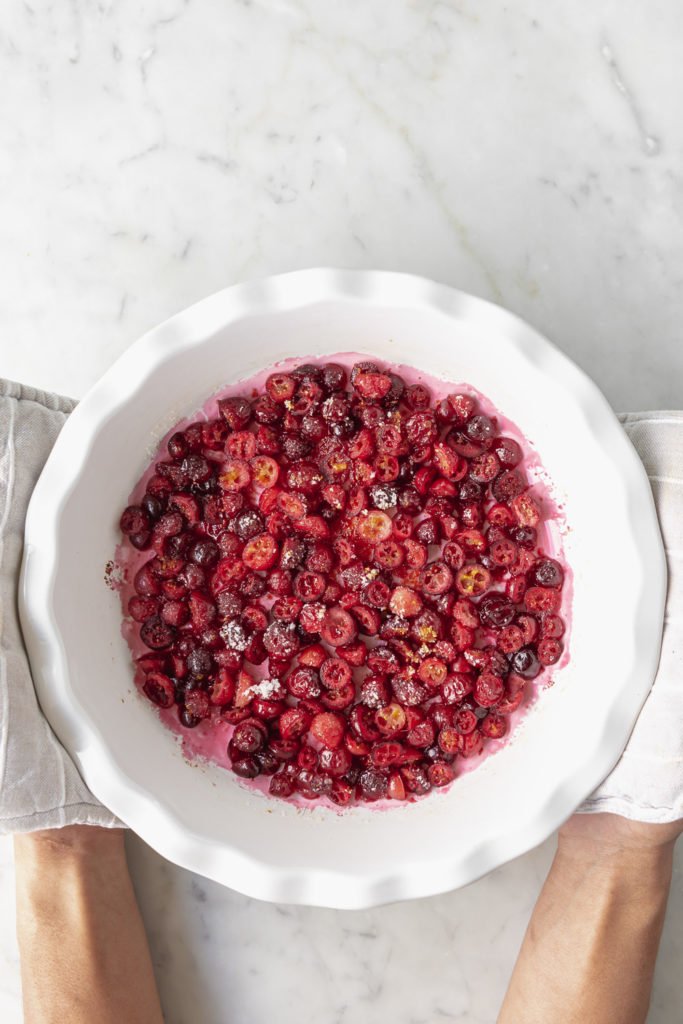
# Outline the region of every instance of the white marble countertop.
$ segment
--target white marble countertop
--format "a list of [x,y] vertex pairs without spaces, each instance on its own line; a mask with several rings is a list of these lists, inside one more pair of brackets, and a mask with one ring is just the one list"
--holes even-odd
[[[676,0],[650,5],[609,0],[560,9],[532,0],[506,6],[486,0],[350,0],[336,5],[319,0],[75,0],[68,4],[7,0],[0,26],[1,375],[79,397],[125,347],[160,320],[227,284],[269,273],[316,265],[399,269],[426,275],[499,302],[537,326],[593,376],[616,409],[680,407],[683,380],[681,187],[683,67],[678,59],[683,15]],[[130,862],[150,939],[168,1024],[341,1024],[493,1022],[530,912],[553,853],[554,839],[460,892],[358,913],[263,905],[177,869],[130,835]],[[649,1024],[672,1024],[683,1017],[680,954],[683,943],[683,850],[679,849],[673,890],[658,965]],[[10,841],[0,843],[0,1019],[7,1024],[21,1021],[18,964],[12,924],[13,878]]]

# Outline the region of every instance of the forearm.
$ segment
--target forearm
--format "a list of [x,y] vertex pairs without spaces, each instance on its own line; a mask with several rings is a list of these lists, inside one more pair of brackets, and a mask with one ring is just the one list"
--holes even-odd
[[17,901],[17,933],[20,953],[25,1024],[92,1024],[93,1020],[101,1024],[161,1024],[162,1018],[147,942],[127,868],[122,831],[76,826],[57,832],[15,836],[15,854]]
[[648,1012],[655,963],[663,925],[671,879],[674,843],[647,850],[607,851],[561,840],[552,866],[532,916],[497,1024],[578,1024],[643,1024]]

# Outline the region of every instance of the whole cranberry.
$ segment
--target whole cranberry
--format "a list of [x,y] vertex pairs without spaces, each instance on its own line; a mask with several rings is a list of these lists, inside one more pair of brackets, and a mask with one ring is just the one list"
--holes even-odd
[[561,566],[556,560],[547,558],[537,560],[531,571],[531,580],[536,586],[551,587],[561,587],[564,579],[564,572]]
[[218,559],[220,555],[220,550],[218,544],[210,538],[205,538],[196,542],[193,546],[190,552],[191,559],[199,566],[205,568],[212,566]]
[[347,373],[344,367],[335,363],[328,363],[322,367],[321,381],[323,389],[328,393],[342,390],[346,387],[347,381]]
[[481,414],[471,417],[464,430],[472,440],[483,442],[487,441],[494,437],[496,430],[494,423],[491,419]]
[[262,514],[258,511],[254,509],[245,509],[237,514],[232,524],[234,532],[241,541],[246,541],[265,531],[265,520]]
[[528,645],[521,648],[510,656],[510,663],[514,672],[526,679],[531,679],[537,677],[542,667],[534,646]]
[[510,624],[515,616],[516,610],[514,605],[504,593],[495,592],[486,595],[480,599],[478,606],[480,621],[482,626],[497,629],[503,628]]

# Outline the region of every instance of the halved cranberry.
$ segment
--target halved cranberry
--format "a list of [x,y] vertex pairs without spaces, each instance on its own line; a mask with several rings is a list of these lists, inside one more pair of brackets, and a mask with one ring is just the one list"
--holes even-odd
[[419,594],[407,587],[399,586],[392,591],[389,600],[389,607],[393,614],[405,618],[411,618],[419,614],[423,606],[423,602]]
[[537,499],[528,491],[513,498],[510,504],[519,525],[525,527],[536,527],[540,519],[540,508]]
[[158,601],[151,597],[146,597],[134,596],[129,600],[128,607],[128,611],[131,617],[136,621],[141,623],[153,616],[158,612]]
[[322,625],[320,629],[320,634],[323,641],[333,647],[339,647],[350,642],[355,638],[357,631],[357,626],[352,616],[340,606],[332,606],[326,611]]
[[332,712],[326,711],[313,717],[309,730],[312,736],[325,747],[333,749],[339,747],[343,739],[345,728],[343,719],[339,715]]
[[[406,713],[403,707],[396,702],[392,702],[376,711],[374,717],[374,722],[377,728],[382,734],[389,735],[393,735],[399,732],[405,728],[407,723]],[[370,736],[362,738],[373,738]]]
[[521,614],[515,619],[515,623],[522,632],[525,645],[531,642],[538,636],[539,629],[539,622],[532,614]]
[[413,747],[423,749],[433,744],[435,737],[435,730],[433,722],[429,719],[425,719],[419,722],[408,731],[406,738],[408,743]]
[[444,760],[435,760],[429,766],[427,770],[429,780],[433,787],[442,787],[451,783],[455,776],[454,768]]
[[250,569],[254,571],[261,571],[270,569],[276,563],[279,553],[279,548],[276,539],[268,533],[263,533],[252,538],[246,543],[242,553],[242,562]]
[[431,689],[437,689],[444,681],[448,673],[447,665],[437,657],[428,657],[421,662],[417,672],[418,678]]
[[457,590],[462,594],[466,596],[478,596],[484,593],[489,588],[491,580],[490,572],[481,565],[474,564],[462,568],[456,573],[455,582]]
[[544,638],[538,644],[538,656],[542,666],[549,666],[555,664],[560,658],[562,651],[562,645],[557,639],[549,638]]
[[501,650],[507,654],[512,653],[520,649],[525,644],[524,635],[519,626],[511,624],[503,628],[498,637],[497,642]]
[[405,564],[407,568],[414,569],[420,569],[427,563],[428,551],[424,543],[409,538],[404,541],[403,545],[405,553]]
[[437,561],[429,564],[421,571],[419,579],[420,585],[424,593],[430,596],[438,596],[450,590],[453,584],[453,575],[448,565],[445,561]]
[[365,635],[370,636],[376,635],[379,631],[381,620],[379,612],[375,609],[366,605],[355,604],[349,609],[357,623],[360,632]]
[[528,586],[525,577],[521,576],[517,576],[507,580],[505,587],[506,594],[513,603],[518,604],[522,602]]
[[366,677],[361,686],[360,695],[360,701],[369,708],[378,709],[382,708],[389,704],[390,700],[390,687],[385,677],[377,674]]
[[489,738],[498,739],[502,737],[507,732],[508,726],[508,720],[499,713],[491,712],[482,721],[480,727],[482,733]]
[[321,694],[320,701],[325,708],[332,710],[344,710],[350,707],[354,702],[356,698],[356,689],[354,683],[350,681],[338,688],[327,690]]
[[502,678],[489,671],[483,671],[476,681],[474,691],[474,697],[478,704],[483,707],[489,707],[493,706],[500,700],[504,693],[505,686]]
[[469,672],[453,672],[445,678],[441,686],[441,693],[446,703],[458,703],[471,692],[474,688],[475,677]]
[[399,702],[406,708],[421,705],[427,698],[428,692],[425,686],[418,680],[408,673],[414,671],[410,668],[409,672],[403,670],[392,677],[391,684],[394,695]]
[[148,673],[143,684],[143,691],[148,698],[154,703],[164,708],[168,708],[173,705],[175,693],[173,684],[170,678],[162,672],[157,671],[153,671]]
[[201,689],[188,689],[184,695],[184,699],[185,709],[193,716],[200,719],[208,718],[210,713],[209,695]]
[[351,679],[351,669],[346,661],[339,658],[328,658],[323,663],[320,669],[320,678],[323,684],[326,688],[331,690],[338,689],[347,684]]
[[140,638],[144,644],[154,650],[158,650],[168,648],[173,641],[175,633],[172,627],[165,623],[159,615],[155,614],[145,621],[140,630]]
[[213,705],[222,707],[228,704],[233,700],[235,692],[235,684],[234,679],[227,669],[220,667],[216,674],[208,692],[209,701]]
[[294,582],[294,591],[297,597],[306,602],[316,600],[322,596],[326,587],[326,582],[325,578],[321,573],[305,571],[297,575]]
[[471,708],[463,707],[454,711],[452,722],[454,730],[461,735],[467,735],[473,732],[476,728],[479,720],[474,712]]
[[552,614],[547,614],[542,617],[540,632],[541,639],[558,639],[563,636],[565,629],[565,625],[563,621],[558,615]]
[[556,613],[560,607],[561,601],[561,594],[559,590],[536,586],[528,589],[524,596],[524,604],[527,611],[535,613]]

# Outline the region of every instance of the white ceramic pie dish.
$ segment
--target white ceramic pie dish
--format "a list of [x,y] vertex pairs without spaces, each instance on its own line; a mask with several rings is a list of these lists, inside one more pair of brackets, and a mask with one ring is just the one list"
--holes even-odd
[[[22,623],[42,708],[95,795],[165,857],[249,895],[268,900],[355,909],[444,891],[465,884],[543,841],[605,776],[621,753],[654,676],[659,655],[666,582],[664,554],[648,481],[639,459],[599,390],[579,369],[529,326],[496,306],[426,280],[395,273],[309,270],[236,286],[212,296],[151,331],[128,350],[82,400],[66,424],[38,482],[28,512],[20,602]],[[351,350],[418,367],[444,379],[473,384],[522,429],[535,445],[565,507],[569,527],[564,552],[575,573],[570,661],[525,719],[513,742],[445,791],[383,813],[361,805],[339,812],[317,807],[304,810],[250,792],[218,766],[187,764],[175,740],[133,685],[130,653],[120,633],[120,597],[104,584],[105,567],[117,547],[119,511],[164,434],[176,421],[198,409],[209,394],[284,357],[331,354]]]

